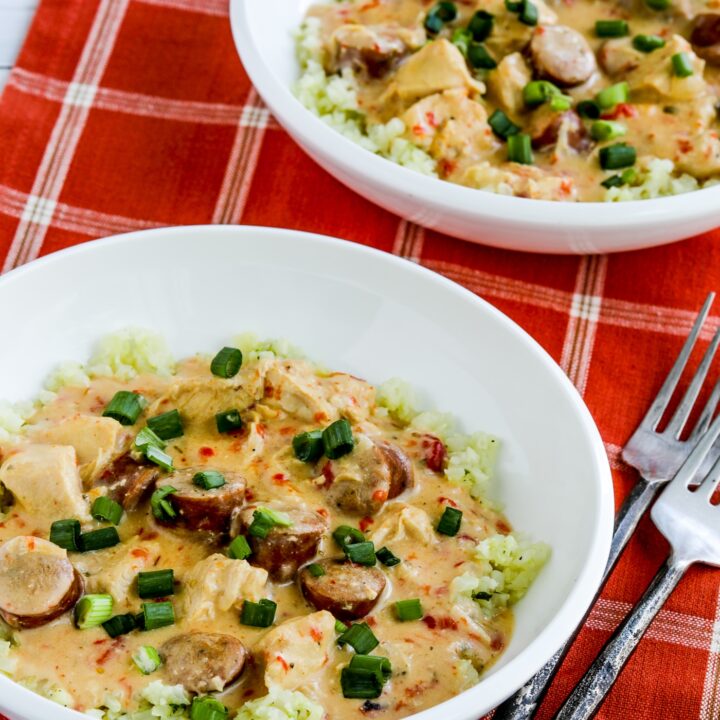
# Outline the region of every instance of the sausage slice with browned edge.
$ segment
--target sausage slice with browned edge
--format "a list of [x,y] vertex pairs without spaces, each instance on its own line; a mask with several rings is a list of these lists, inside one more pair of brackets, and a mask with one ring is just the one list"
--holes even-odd
[[720,65],[720,13],[700,13],[693,20],[690,40],[697,54],[713,65]]
[[126,511],[133,511],[138,505],[150,492],[154,483],[160,475],[160,471],[157,466],[141,462],[133,458],[130,453],[126,453],[113,461],[102,473],[99,478],[99,484],[108,486],[108,496],[122,505]]
[[305,598],[318,610],[327,610],[341,620],[359,619],[371,612],[377,603],[386,585],[386,579],[382,571],[374,567],[358,565],[347,561],[335,559],[324,559],[317,563],[325,573],[321,575],[314,574],[306,567],[300,571],[298,578],[301,590]]
[[561,25],[544,25],[538,27],[534,33],[530,45],[530,55],[538,76],[564,87],[576,86],[588,80],[595,71],[597,66],[595,56],[590,46],[581,33],[569,27]]
[[4,543],[0,548],[0,615],[7,624],[15,628],[34,628],[47,624],[72,608],[83,594],[84,581],[67,557],[67,552],[51,542],[31,536],[18,536]]
[[176,471],[165,478],[162,484],[171,486],[177,490],[168,498],[178,515],[171,520],[161,522],[168,526],[173,526],[195,531],[203,531],[221,534],[229,531],[233,511],[244,504],[246,481],[240,473],[228,471],[220,471],[225,479],[225,484],[220,487],[207,490],[195,484],[193,479],[198,472],[210,470],[206,467],[195,467]]
[[250,505],[237,512],[231,534],[236,535],[241,533],[246,535],[252,551],[249,562],[267,570],[273,580],[284,582],[292,579],[300,566],[312,559],[316,554],[319,543],[328,528],[328,521],[317,512],[289,506],[272,504],[271,509],[286,514],[293,523],[289,526],[274,526],[263,539],[248,533],[256,511],[261,505]]
[[242,642],[232,636],[224,634],[195,632],[175,636],[166,642],[158,650],[164,664],[164,674],[171,685],[182,684],[188,692],[200,693],[220,692],[239,678],[243,671],[247,658],[247,651]]

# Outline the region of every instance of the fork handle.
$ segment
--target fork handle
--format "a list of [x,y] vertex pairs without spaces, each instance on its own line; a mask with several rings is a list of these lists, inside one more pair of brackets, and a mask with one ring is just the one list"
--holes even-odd
[[677,585],[689,566],[690,562],[670,556],[657,574],[637,605],[624,620],[556,715],[554,720],[587,720],[595,715],[601,704],[650,624]]
[[[571,637],[525,685],[497,708],[493,716],[493,720],[529,720],[534,714],[574,639],[582,626],[582,622]],[[649,484],[641,477],[631,490],[617,514],[608,560],[599,592],[637,526],[638,522],[648,509],[659,489],[659,484]]]

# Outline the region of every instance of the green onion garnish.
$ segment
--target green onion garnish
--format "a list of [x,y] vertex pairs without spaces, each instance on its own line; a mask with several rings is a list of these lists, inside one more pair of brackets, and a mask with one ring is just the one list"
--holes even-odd
[[174,519],[178,514],[168,498],[168,496],[178,491],[175,488],[167,484],[159,488],[154,491],[151,497],[151,507],[153,515],[156,519],[163,521],[169,521]]
[[262,628],[271,626],[274,621],[277,605],[276,603],[268,599],[261,599],[258,603],[245,600],[242,607],[240,622],[245,625]]
[[163,440],[168,440],[183,436],[184,430],[180,414],[177,408],[154,417],[147,420],[147,425],[157,436]]
[[517,134],[521,128],[509,119],[509,118],[501,109],[496,109],[491,115],[488,120],[489,125],[495,134],[502,139],[505,140],[511,135]]
[[468,48],[470,43],[473,39],[473,37],[469,30],[465,28],[455,28],[451,37],[451,42],[459,49],[463,56],[467,57]]
[[74,519],[66,519],[53,522],[50,530],[49,541],[69,551],[80,551],[80,546],[81,526],[79,521]]
[[348,626],[339,620],[335,619],[335,629],[336,633],[341,634],[342,634],[348,630]]
[[681,78],[685,78],[693,75],[694,73],[690,57],[687,52],[680,52],[675,54],[671,57],[671,61],[674,75]]
[[190,720],[227,720],[228,716],[228,710],[221,702],[210,696],[194,697],[190,710]]
[[265,539],[274,526],[288,527],[292,526],[292,521],[285,513],[273,511],[267,508],[258,508],[254,512],[252,521],[248,529],[249,534],[257,538]]
[[446,506],[438,524],[436,528],[437,532],[449,536],[455,536],[458,532],[461,524],[463,512],[450,506]]
[[75,623],[78,629],[87,629],[98,627],[111,618],[112,614],[113,600],[112,596],[108,594],[90,594],[82,597],[75,607],[74,612]]
[[240,413],[237,409],[229,409],[229,410],[216,414],[215,419],[217,429],[219,433],[227,433],[242,429],[244,424],[241,418]]
[[165,597],[174,594],[174,573],[173,568],[146,572],[140,572],[137,577],[138,593],[139,597],[143,599],[153,599]]
[[82,552],[87,552],[99,550],[115,546],[120,543],[120,538],[117,530],[114,526],[110,526],[80,534],[80,548]]
[[336,459],[349,453],[353,450],[354,445],[354,441],[350,424],[347,420],[343,418],[334,422],[323,430],[322,436],[324,448],[324,454],[331,459]]
[[226,480],[223,474],[217,471],[211,470],[197,472],[193,478],[193,483],[197,486],[207,490],[220,488],[226,484]]
[[132,660],[135,665],[143,675],[148,675],[154,672],[161,666],[162,662],[158,652],[153,646],[141,646],[132,654]]
[[93,503],[91,509],[91,516],[97,520],[110,522],[116,526],[120,521],[123,514],[123,509],[121,505],[110,498],[106,496],[99,496]]
[[478,10],[473,15],[466,29],[471,33],[474,40],[480,42],[484,41],[492,32],[494,21],[494,16],[489,12],[482,10]]
[[550,82],[543,80],[535,80],[526,84],[523,89],[523,99],[525,104],[529,107],[535,107],[549,100],[551,97],[562,94],[559,88]]
[[521,11],[523,5],[522,0],[505,0],[505,7],[509,12],[518,13]]
[[350,561],[359,564],[367,566],[374,566],[376,562],[374,543],[369,541],[347,545],[344,549],[345,554]]
[[398,601],[394,605],[395,613],[398,620],[402,622],[417,620],[423,617],[423,612],[420,599],[416,598]]
[[590,131],[591,137],[595,140],[601,142],[620,137],[626,134],[627,130],[625,126],[620,123],[606,120],[597,120],[593,122]]
[[626,143],[616,143],[616,144],[600,148],[599,157],[600,164],[603,169],[610,170],[623,168],[631,166],[636,162],[636,149]]
[[128,614],[116,615],[101,624],[111,638],[114,638],[130,632],[136,629],[135,616],[131,613],[126,613]]
[[595,32],[598,37],[607,38],[614,38],[627,36],[629,33],[629,28],[628,23],[624,20],[598,20],[595,24]]
[[523,133],[518,133],[507,138],[507,158],[509,162],[515,162],[521,164],[530,165],[533,161],[532,149],[530,135]]
[[427,31],[434,34],[441,31],[445,23],[455,20],[457,16],[457,8],[453,2],[445,1],[440,1],[427,13],[424,24]]
[[368,654],[380,643],[367,623],[362,623],[356,623],[350,626],[338,639],[338,644],[342,646],[346,644],[350,645],[354,649],[356,653],[364,655]]
[[103,417],[110,417],[127,426],[135,424],[147,403],[141,395],[128,391],[119,391],[114,396],[103,412]]
[[468,61],[473,68],[478,69],[493,69],[497,67],[497,63],[487,49],[484,44],[474,41],[469,43],[467,54]]
[[252,550],[246,538],[241,535],[239,535],[233,539],[228,548],[228,557],[232,559],[243,560],[250,556],[252,554]]
[[572,98],[566,95],[561,94],[559,95],[553,95],[549,100],[549,104],[551,109],[556,112],[563,112],[569,109],[572,105]]
[[370,655],[356,654],[351,657],[349,668],[354,669],[358,669],[369,670],[378,673],[382,680],[385,681],[391,676],[392,670],[391,662],[387,657],[375,655]]
[[596,101],[601,110],[608,110],[613,108],[617,105],[621,103],[627,102],[629,95],[629,86],[627,82],[623,81],[603,89],[597,94]]
[[353,527],[346,525],[339,526],[333,531],[332,536],[340,548],[344,551],[347,546],[356,543],[360,543],[365,541],[365,536],[361,531]]
[[528,0],[523,0],[521,8],[518,17],[521,22],[526,25],[531,26],[537,25],[539,17],[539,13],[536,5]]
[[633,38],[632,44],[635,49],[641,52],[648,53],[652,52],[665,46],[665,40],[659,36],[656,35],[640,34]]
[[344,698],[370,699],[379,697],[382,692],[383,686],[391,674],[391,666],[388,659],[378,656],[354,655],[349,665],[341,670],[341,685]]
[[307,567],[308,572],[314,577],[320,577],[326,574],[325,570],[320,564],[314,563],[310,563]]
[[174,468],[172,457],[159,448],[154,446],[148,446],[144,451],[145,458],[151,462],[157,465],[168,472],[172,472]]
[[583,100],[578,103],[576,107],[578,113],[581,117],[589,119],[597,119],[600,117],[601,111],[600,107],[597,102],[590,100]]
[[175,623],[175,616],[172,602],[169,601],[150,603],[142,603],[143,626],[144,630],[149,631],[172,625]]
[[631,167],[625,169],[622,173],[611,176],[600,182],[602,186],[608,189],[612,187],[620,187],[629,184],[634,184],[637,179],[637,173],[635,169]]
[[646,0],[646,5],[650,8],[654,10],[659,11],[665,10],[671,6],[671,0]]
[[166,447],[166,442],[159,437],[151,428],[147,427],[141,429],[135,438],[134,445],[140,451],[144,452],[151,446],[156,447],[162,450]]
[[243,359],[242,353],[239,349],[230,347],[223,347],[213,359],[211,363],[211,373],[216,376],[227,379],[234,377],[240,369]]
[[394,553],[388,548],[385,546],[376,551],[376,557],[381,563],[387,567],[392,567],[397,565],[401,563],[401,559],[394,555]]
[[304,432],[297,435],[293,438],[292,444],[294,452],[296,458],[304,462],[312,463],[317,461],[323,454],[324,448],[322,437],[323,433],[320,429],[314,431]]

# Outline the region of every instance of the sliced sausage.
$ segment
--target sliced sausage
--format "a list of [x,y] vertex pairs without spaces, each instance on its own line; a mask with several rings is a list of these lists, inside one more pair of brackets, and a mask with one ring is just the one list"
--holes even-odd
[[549,107],[544,105],[533,112],[528,128],[534,148],[540,150],[556,146],[560,140],[569,148],[577,152],[587,150],[590,146],[590,142],[586,128],[578,114],[572,110],[561,112],[555,112]]
[[235,509],[242,506],[244,502],[246,481],[243,476],[236,472],[222,471],[226,484],[218,488],[206,490],[194,484],[193,479],[198,472],[210,470],[206,466],[179,470],[167,476],[164,483],[175,488],[176,492],[168,497],[177,514],[177,518],[162,524],[197,531],[205,531],[215,533],[224,533],[229,531],[232,513]]
[[84,588],[83,578],[68,559],[66,551],[48,541],[30,536],[20,536],[6,542],[0,548],[0,615],[9,626],[17,628],[34,628],[47,624],[72,608],[82,595]]
[[129,452],[114,460],[101,474],[99,480],[101,484],[108,486],[108,496],[121,504],[126,511],[133,511],[138,505],[150,492],[154,484],[160,475],[160,470],[157,466],[135,460]]
[[237,511],[233,523],[232,535],[246,534],[253,553],[249,559],[251,564],[266,569],[273,580],[284,582],[293,578],[298,568],[316,555],[319,542],[328,528],[328,521],[317,512],[286,506],[272,506],[272,509],[287,514],[292,521],[292,526],[274,526],[264,539],[248,534],[248,530],[253,520],[254,512],[261,506],[253,505]]
[[538,75],[563,87],[572,87],[587,81],[596,70],[596,61],[594,53],[581,33],[571,28],[561,25],[545,25],[537,27],[530,44],[530,54]]
[[232,635],[195,632],[176,636],[164,643],[159,649],[159,653],[164,663],[164,674],[171,685],[182,684],[188,692],[203,693],[214,691],[221,691],[238,679],[244,669],[247,658],[247,652],[244,645]]
[[720,65],[720,14],[716,13],[701,13],[694,18],[691,31],[690,40],[697,54],[705,59],[713,65]]
[[413,470],[411,462],[405,453],[393,444],[371,440],[366,436],[358,436],[356,446],[351,453],[335,461],[329,461],[322,471],[326,481],[324,486],[331,502],[343,511],[352,514],[373,515],[381,508],[386,500],[397,496],[414,483]]
[[341,620],[359,619],[371,612],[377,603],[386,585],[386,580],[383,572],[376,568],[354,564],[343,560],[325,559],[318,562],[326,573],[316,577],[305,567],[300,571],[298,578],[301,590],[305,598],[318,610],[327,610]]
[[598,52],[598,60],[602,68],[611,76],[622,76],[636,69],[640,64],[643,58],[643,53],[635,49],[632,43],[632,38],[616,38],[605,41]]

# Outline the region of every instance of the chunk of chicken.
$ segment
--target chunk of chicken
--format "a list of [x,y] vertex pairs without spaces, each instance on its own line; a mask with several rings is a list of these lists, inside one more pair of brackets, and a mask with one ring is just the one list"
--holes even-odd
[[628,37],[622,38],[613,38],[603,43],[598,53],[598,59],[601,66],[609,76],[618,76],[621,80],[628,73],[636,69],[640,64],[645,54],[635,49],[632,43],[632,39]]
[[50,422],[32,427],[28,435],[33,442],[46,444],[69,445],[75,448],[80,474],[84,482],[89,483],[96,479],[108,463],[123,452],[129,443],[131,435],[120,423],[111,418],[78,413],[59,422]]
[[278,360],[268,369],[265,380],[265,404],[282,409],[289,414],[308,422],[327,422],[337,419],[337,410],[327,401],[324,385],[313,367],[308,363],[296,360],[290,361]]
[[244,599],[259,600],[263,589],[267,581],[268,574],[266,570],[253,567],[244,560],[232,560],[220,554],[216,553],[197,563],[183,579],[183,588],[180,599],[181,615],[188,623],[212,621],[218,611],[227,611],[233,608],[240,608]]
[[40,526],[38,530],[47,531],[53,521],[72,517],[82,521],[90,521],[88,504],[82,493],[82,484],[77,465],[75,449],[71,446],[30,444],[24,447],[6,460],[0,468],[0,483],[10,491],[18,504],[31,514],[35,515]]
[[371,384],[361,379],[345,373],[337,373],[330,374],[325,380],[329,402],[344,416],[356,423],[366,419],[376,404],[375,389]]
[[370,537],[376,547],[381,547],[386,544],[398,544],[404,542],[429,546],[437,543],[437,538],[431,519],[425,511],[417,507],[401,503],[395,503],[387,508]]
[[575,200],[578,192],[571,176],[553,175],[537,167],[511,163],[504,167],[498,167],[485,162],[469,167],[461,179],[461,184],[480,189],[487,190],[502,194],[536,199],[555,200]]
[[[494,57],[500,58],[512,53],[525,50],[532,39],[535,27],[527,25],[521,22],[517,13],[511,12],[506,9],[504,0],[488,0],[482,4],[482,8],[494,15],[494,24],[492,33],[485,42]],[[558,15],[542,0],[533,0],[533,4],[538,8],[538,24],[542,26],[549,26],[558,23]]]
[[518,51],[503,57],[496,69],[490,72],[487,80],[489,92],[493,100],[507,113],[514,115],[524,110],[523,89],[532,79],[532,73],[525,59]]
[[260,643],[260,648],[265,666],[265,683],[269,690],[276,687],[288,690],[299,690],[313,684],[316,676],[330,661],[335,645],[335,618],[328,611],[321,611],[288,621],[270,631]]

